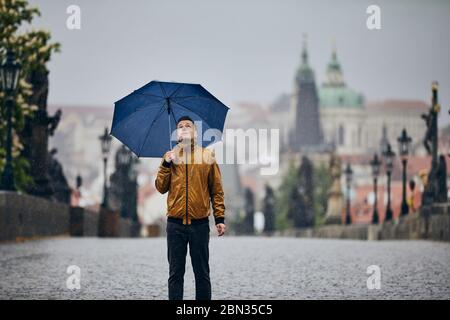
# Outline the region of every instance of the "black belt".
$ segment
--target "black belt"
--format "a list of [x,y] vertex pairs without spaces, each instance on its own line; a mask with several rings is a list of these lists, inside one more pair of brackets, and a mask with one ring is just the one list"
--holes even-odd
[[[197,219],[189,219],[191,220],[191,224],[194,225],[200,224],[207,223],[209,222],[209,218],[207,217],[203,218]],[[167,220],[175,223],[182,224],[183,224],[183,218],[168,217]]]

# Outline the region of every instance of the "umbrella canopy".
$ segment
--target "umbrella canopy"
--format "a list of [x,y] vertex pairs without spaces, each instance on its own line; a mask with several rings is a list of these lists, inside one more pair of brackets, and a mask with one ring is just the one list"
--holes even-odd
[[220,101],[199,84],[152,81],[151,82],[129,94],[115,103],[114,113],[111,134],[127,146],[139,157],[162,157],[166,151],[171,150],[176,137],[171,138],[172,131],[176,129],[177,120],[183,116],[188,116],[196,122],[201,121],[201,128],[197,127],[199,136],[204,137],[205,130],[216,129],[214,139],[200,139],[202,148],[221,140],[225,119],[229,108]]

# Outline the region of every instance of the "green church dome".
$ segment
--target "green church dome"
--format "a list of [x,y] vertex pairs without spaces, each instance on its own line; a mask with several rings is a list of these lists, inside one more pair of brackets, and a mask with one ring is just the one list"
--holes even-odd
[[329,63],[327,67],[327,80],[319,89],[319,103],[321,108],[364,108],[364,99],[362,95],[349,87],[348,88],[344,81],[341,66],[337,58],[336,50],[333,49],[331,61]]
[[329,86],[323,85],[319,90],[319,95],[320,107],[325,108],[340,108],[338,107],[347,108],[364,108],[364,100],[363,96],[354,90],[345,86]]

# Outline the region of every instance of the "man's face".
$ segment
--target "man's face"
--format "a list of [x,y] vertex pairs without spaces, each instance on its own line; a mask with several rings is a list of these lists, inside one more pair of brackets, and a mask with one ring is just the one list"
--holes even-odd
[[189,120],[181,120],[177,125],[177,135],[178,141],[188,139],[193,139],[195,136],[195,130],[193,122]]

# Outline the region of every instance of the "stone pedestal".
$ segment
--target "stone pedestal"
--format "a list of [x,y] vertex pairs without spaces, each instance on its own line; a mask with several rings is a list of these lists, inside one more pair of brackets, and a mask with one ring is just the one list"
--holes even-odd
[[91,211],[81,207],[70,207],[70,236],[84,236],[93,237],[97,236],[98,232],[99,214],[96,212]]
[[120,215],[118,211],[110,210],[112,209],[102,208],[100,210],[98,229],[98,237],[118,237],[120,230]]
[[341,192],[331,192],[328,201],[328,205],[327,212],[326,214],[324,223],[328,225],[329,224],[342,224],[342,211],[344,207],[344,201]]

